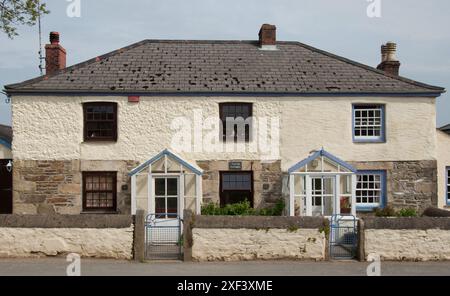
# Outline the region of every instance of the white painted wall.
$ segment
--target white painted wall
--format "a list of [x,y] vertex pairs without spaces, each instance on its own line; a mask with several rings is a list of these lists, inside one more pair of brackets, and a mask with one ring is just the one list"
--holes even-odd
[[[14,159],[75,159],[134,160],[143,161],[170,146],[171,139],[174,132],[169,128],[174,117],[183,116],[193,118],[193,109],[201,109],[204,117],[220,115],[217,103],[231,101],[254,102],[253,116],[277,116],[281,118],[281,157],[283,171],[307,156],[311,150],[323,147],[340,158],[349,161],[376,161],[423,160],[436,158],[435,109],[435,100],[431,98],[404,97],[400,98],[316,97],[277,98],[223,97],[142,97],[139,104],[128,103],[126,97],[90,97],[14,96],[12,103],[14,138],[13,145]],[[118,143],[83,143],[83,128],[82,103],[89,101],[118,101]],[[352,103],[386,103],[387,129],[387,143],[377,144],[353,144],[352,139]],[[190,159],[206,160],[211,159],[261,159],[258,153],[241,153],[193,152],[179,154]]]
[[442,207],[446,206],[446,189],[447,185],[446,174],[446,167],[450,167],[450,135],[439,130],[437,130],[437,162],[438,170],[437,174],[438,180],[438,206]]

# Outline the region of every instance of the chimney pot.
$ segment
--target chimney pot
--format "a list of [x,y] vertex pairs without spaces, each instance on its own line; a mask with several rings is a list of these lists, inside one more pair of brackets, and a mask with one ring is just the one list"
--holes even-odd
[[57,32],[50,32],[50,44],[45,45],[45,49],[46,55],[45,59],[46,61],[46,75],[50,75],[59,71],[66,67],[66,50],[59,44],[60,38],[60,34]]
[[385,62],[387,58],[387,49],[386,45],[383,44],[381,47],[381,50],[382,62]]
[[259,44],[262,50],[263,49],[276,49],[276,26],[268,24],[263,24],[260,29],[259,34]]
[[389,41],[386,45],[386,52],[387,56],[386,57],[386,61],[398,61],[396,55],[397,46],[396,43],[390,42]]
[[381,62],[378,66],[377,69],[384,71],[386,74],[394,76],[398,76],[399,74],[400,65],[401,65],[396,56],[397,45],[393,42],[386,42],[388,43],[382,45],[381,48],[381,52],[382,58]]
[[59,32],[50,32],[50,43],[53,44],[59,44]]

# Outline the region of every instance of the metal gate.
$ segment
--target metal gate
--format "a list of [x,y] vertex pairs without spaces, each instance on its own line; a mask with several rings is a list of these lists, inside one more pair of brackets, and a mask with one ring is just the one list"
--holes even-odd
[[357,231],[357,221],[356,217],[352,215],[348,216],[337,215],[333,215],[331,218],[329,238],[329,250],[331,259],[353,259],[356,257],[357,245],[357,238],[358,240]]
[[148,260],[181,260],[182,246],[181,225],[182,221],[178,215],[173,213],[166,213],[162,214],[148,214],[145,223],[145,258]]

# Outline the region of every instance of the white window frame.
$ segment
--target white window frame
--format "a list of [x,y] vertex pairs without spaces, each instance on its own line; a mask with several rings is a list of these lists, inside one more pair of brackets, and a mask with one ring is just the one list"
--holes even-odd
[[[352,109],[353,114],[352,133],[354,142],[385,142],[385,106],[378,104],[353,104]],[[365,128],[367,131],[372,130],[379,129],[380,134],[376,135],[368,136],[356,135],[357,128]],[[367,115],[363,118],[362,115],[357,115],[357,113],[361,114],[363,112],[367,112]],[[373,116],[368,116],[369,112],[374,112]],[[377,112],[379,112],[379,116],[374,115]],[[365,120],[365,124],[361,123]]]
[[[386,183],[386,172],[381,170],[379,171],[361,171],[357,173],[356,178],[356,206],[358,211],[370,210],[381,207],[385,207],[385,198],[386,200],[385,193],[386,193],[385,189]],[[362,187],[358,188],[359,181],[359,177],[364,176],[379,176],[379,188],[376,188],[375,181],[361,181],[366,182],[370,185],[373,182],[374,186],[365,188]],[[369,199],[369,195],[365,196],[358,196],[358,191],[366,191],[366,192],[370,191],[379,192],[379,202],[363,202],[363,198]],[[362,201],[358,202],[358,200],[360,197]]]

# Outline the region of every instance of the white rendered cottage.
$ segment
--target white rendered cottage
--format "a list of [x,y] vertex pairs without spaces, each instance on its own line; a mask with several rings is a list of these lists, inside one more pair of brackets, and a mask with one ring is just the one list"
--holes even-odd
[[[64,214],[97,213],[133,213],[140,208],[149,212],[181,214],[188,207],[199,214],[202,205],[212,202],[223,205],[248,200],[255,209],[272,206],[280,199],[286,199],[286,215],[306,215],[359,214],[389,205],[398,208],[412,207],[421,210],[431,205],[443,207],[447,204],[446,151],[441,145],[449,136],[436,130],[436,98],[446,90],[399,76],[400,63],[396,56],[396,45],[391,42],[382,46],[382,61],[376,69],[297,42],[276,41],[276,26],[262,25],[257,41],[146,40],[69,67],[65,66],[66,50],[60,45],[58,33],[52,32],[46,50],[46,75],[4,87],[11,98],[14,136],[12,147],[14,176],[13,185],[13,212],[26,214],[54,212]],[[243,128],[225,124],[229,118],[243,121]]]

